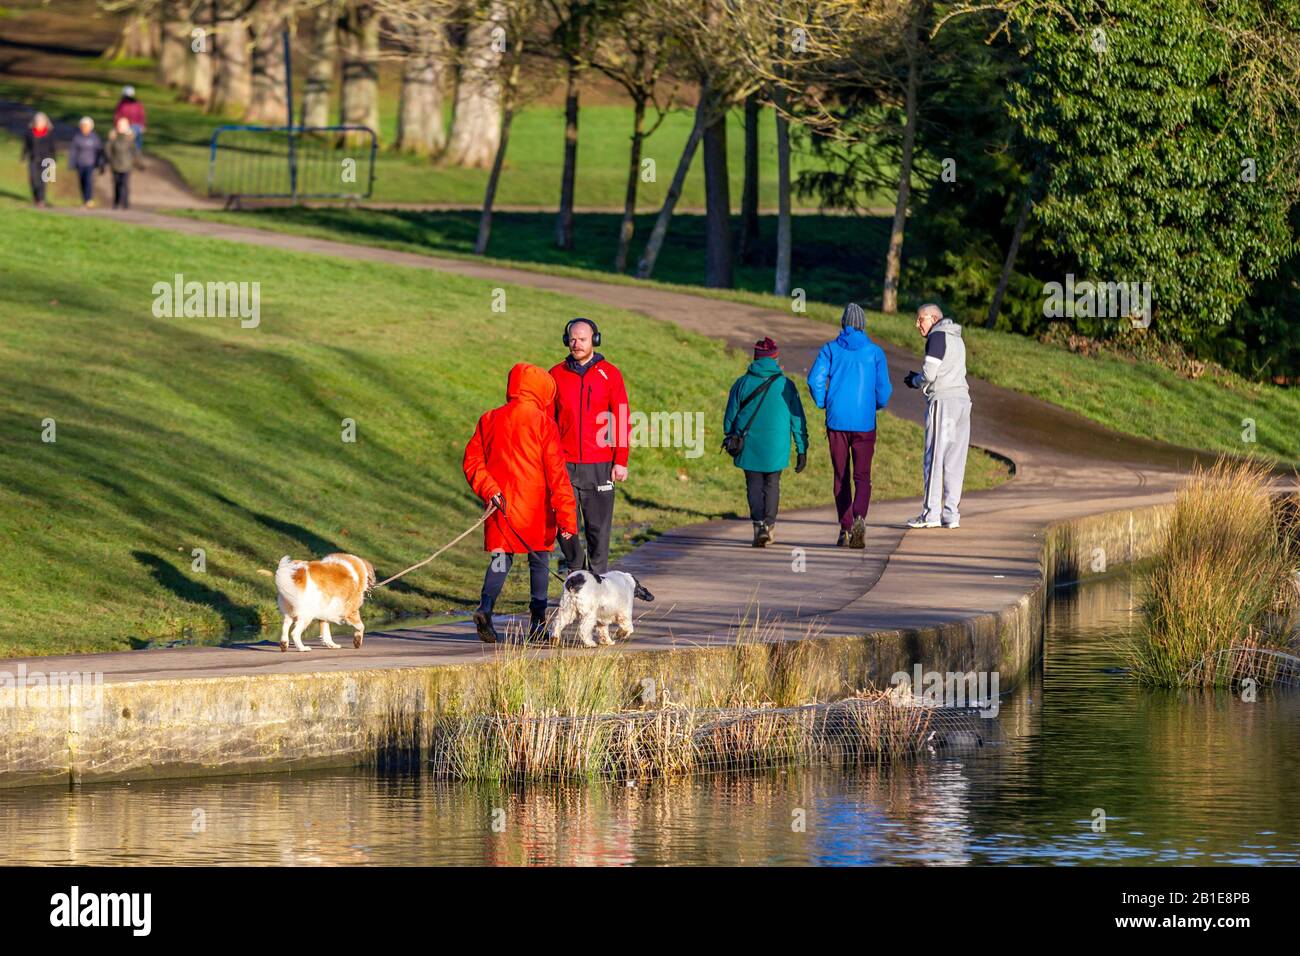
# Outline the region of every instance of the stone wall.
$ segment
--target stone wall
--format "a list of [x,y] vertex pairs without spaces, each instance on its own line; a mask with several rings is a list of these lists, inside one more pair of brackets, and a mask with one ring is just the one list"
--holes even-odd
[[[163,777],[180,777],[404,762],[423,759],[436,718],[457,710],[470,670],[480,665],[360,670],[336,674],[286,674],[114,683],[96,687],[76,686],[0,706],[0,787]],[[828,690],[888,686],[889,676],[922,660],[929,669],[958,671],[998,671],[1004,691],[1031,668],[1040,655],[1047,588],[1154,555],[1172,507],[1158,506],[1086,517],[1050,527],[1044,532],[1039,583],[1001,611],[938,627],[841,637],[801,637],[816,646],[800,661],[816,660],[815,685]],[[679,701],[688,693],[693,673],[704,666],[736,666],[741,653],[760,665],[781,652],[779,644],[624,652],[611,662],[612,678],[635,690],[648,675]],[[536,666],[542,678],[551,661],[539,656]]]

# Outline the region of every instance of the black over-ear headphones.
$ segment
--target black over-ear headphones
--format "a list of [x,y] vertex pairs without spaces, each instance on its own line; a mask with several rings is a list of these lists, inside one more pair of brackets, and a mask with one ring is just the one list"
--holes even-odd
[[570,330],[572,325],[579,322],[588,324],[593,329],[592,342],[593,347],[598,347],[601,343],[601,334],[596,324],[590,319],[583,317],[578,317],[569,321],[565,326],[562,338],[563,343],[567,348],[570,343]]

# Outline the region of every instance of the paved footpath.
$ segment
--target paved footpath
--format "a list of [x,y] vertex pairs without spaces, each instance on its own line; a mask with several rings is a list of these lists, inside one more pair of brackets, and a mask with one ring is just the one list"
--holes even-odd
[[[680,528],[638,548],[619,565],[640,575],[659,600],[644,606],[631,648],[734,641],[734,625],[746,617],[779,620],[786,636],[812,628],[829,635],[932,626],[997,611],[1017,602],[1038,580],[1043,530],[1059,519],[1165,502],[1198,455],[1182,449],[1116,434],[1059,407],[972,379],[972,443],[1012,460],[1015,478],[997,489],[965,496],[961,529],[907,530],[904,521],[919,509],[916,500],[873,503],[867,552],[835,548],[835,519],[830,507],[785,513],[778,524],[778,543],[764,550],[751,549],[749,521],[721,521]],[[679,292],[566,277],[475,262],[433,257],[175,217],[144,210],[116,213],[76,211],[70,215],[106,215],[122,222],[243,243],[455,273],[499,283],[544,289],[623,308],[718,338],[741,350],[768,334],[781,345],[783,365],[790,374],[805,373],[820,345],[837,330],[802,316]],[[272,641],[221,648],[185,648],[39,659],[28,664],[49,671],[94,669],[111,681],[458,664],[486,658],[492,649],[478,642],[468,621],[432,627],[398,628],[368,635],[363,649],[325,650],[312,637],[310,653],[282,653]],[[901,387],[904,373],[918,364],[916,356],[885,345],[896,390],[891,412],[920,423],[924,412],[920,393]],[[794,571],[794,548],[803,548],[805,571]]]

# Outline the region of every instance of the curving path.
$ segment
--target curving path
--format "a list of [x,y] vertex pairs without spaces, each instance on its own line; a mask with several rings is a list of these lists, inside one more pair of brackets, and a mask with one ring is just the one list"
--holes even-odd
[[[1062,519],[1167,501],[1189,467],[1201,457],[1195,452],[1113,433],[1069,411],[972,379],[972,442],[1015,462],[1015,478],[999,488],[965,496],[961,529],[907,530],[903,522],[917,511],[917,501],[880,502],[871,507],[868,551],[834,548],[836,527],[831,507],[786,513],[778,524],[778,543],[764,550],[751,549],[749,521],[721,521],[680,528],[636,549],[620,566],[634,570],[657,595],[628,644],[637,648],[734,640],[734,625],[745,616],[776,619],[787,637],[814,627],[830,635],[920,628],[960,621],[1006,608],[1021,599],[1041,578],[1039,559],[1045,526]],[[764,334],[778,340],[787,372],[801,374],[835,328],[798,315],[660,289],[587,280],[186,219],[137,208],[129,212],[61,210],[70,215],[109,216],[125,223],[256,245],[448,272],[496,282],[545,289],[642,313],[749,349]],[[363,650],[328,650],[282,654],[274,643],[46,658],[28,665],[46,670],[101,669],[108,681],[281,672],[309,672],[464,663],[490,655],[468,622],[425,628],[398,628],[369,635]],[[920,394],[898,386],[890,411],[919,423],[924,413]],[[917,363],[913,355],[885,345],[894,382]],[[139,196],[172,194],[174,183],[145,174]],[[794,570],[794,548],[802,549],[804,570]],[[463,558],[480,561],[480,552],[465,550]]]

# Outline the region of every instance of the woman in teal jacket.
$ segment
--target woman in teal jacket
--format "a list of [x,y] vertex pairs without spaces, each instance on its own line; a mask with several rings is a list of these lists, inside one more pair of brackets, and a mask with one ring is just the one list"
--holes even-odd
[[[774,541],[774,528],[778,510],[781,472],[789,465],[790,443],[793,436],[797,458],[795,472],[800,473],[805,469],[808,438],[806,419],[796,385],[784,376],[777,360],[780,351],[769,337],[756,343],[753,362],[730,390],[723,423],[724,436],[748,428],[742,451],[735,459],[735,464],[745,471],[748,501],[754,528],[753,547],[762,547]],[[758,393],[767,384],[766,391]]]

